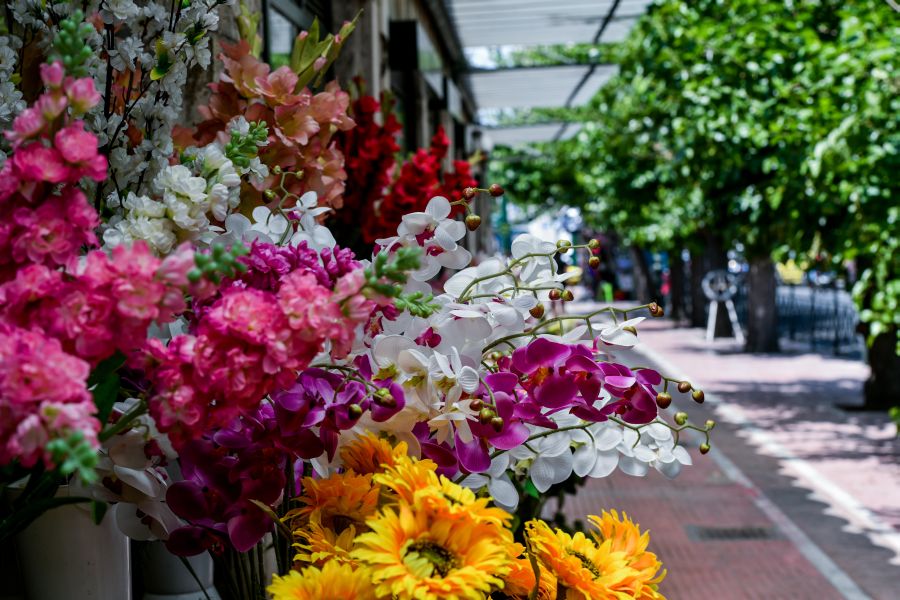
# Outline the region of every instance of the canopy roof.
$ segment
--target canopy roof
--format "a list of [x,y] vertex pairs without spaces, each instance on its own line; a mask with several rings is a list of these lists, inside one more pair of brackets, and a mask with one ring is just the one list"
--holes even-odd
[[[490,128],[487,133],[494,143],[515,145],[529,142],[550,140],[563,135],[561,124],[533,126],[491,127],[495,114],[512,109],[573,107],[585,104],[617,70],[616,65],[568,65],[529,67],[499,67],[489,58],[496,52],[547,45],[578,43],[609,43],[622,41],[653,0],[446,0],[469,62],[471,82],[479,112],[479,121]],[[570,135],[578,128],[569,126],[564,133]]]

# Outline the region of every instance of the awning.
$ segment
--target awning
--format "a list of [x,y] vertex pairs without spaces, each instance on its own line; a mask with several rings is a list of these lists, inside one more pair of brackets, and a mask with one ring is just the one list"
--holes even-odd
[[[609,43],[622,41],[653,0],[447,0],[458,33],[470,62],[470,78],[480,118],[484,125],[493,125],[492,119],[497,113],[514,109],[573,107],[584,105],[617,70],[616,65],[567,65],[532,67],[493,68],[483,60],[492,53],[488,49],[525,48],[544,45],[579,43]],[[530,142],[551,140],[562,135],[562,124],[544,124],[537,126],[511,126],[508,135],[500,129],[485,130],[495,143],[515,145]],[[578,128],[569,126],[564,136],[571,135]]]

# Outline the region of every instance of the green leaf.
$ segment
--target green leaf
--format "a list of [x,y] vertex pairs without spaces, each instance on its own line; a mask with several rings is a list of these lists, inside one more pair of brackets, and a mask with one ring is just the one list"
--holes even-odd
[[96,525],[100,525],[102,523],[103,519],[109,508],[109,504],[105,502],[96,500],[91,500],[91,516],[93,521]]
[[527,495],[532,497],[539,500],[541,496],[540,493],[534,485],[530,478],[525,482],[525,483],[523,492]]

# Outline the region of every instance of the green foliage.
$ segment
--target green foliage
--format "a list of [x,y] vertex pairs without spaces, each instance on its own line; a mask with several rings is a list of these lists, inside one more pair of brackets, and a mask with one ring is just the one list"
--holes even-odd
[[53,40],[53,47],[49,57],[51,62],[59,60],[63,65],[66,74],[76,77],[84,77],[88,75],[86,63],[94,54],[94,50],[87,42],[94,30],[89,23],[84,22],[84,15],[81,10],[75,10],[71,16],[61,21],[59,25],[59,29]]
[[320,40],[320,25],[318,19],[314,20],[308,31],[303,32],[296,38],[289,61],[289,66],[298,76],[298,82],[296,87],[298,91],[309,85],[316,87],[320,86],[324,76],[330,66],[338,56],[346,40],[353,32],[361,13],[358,13],[352,21],[344,23],[337,35],[328,34],[325,38]]
[[72,431],[67,438],[59,438],[52,440],[46,444],[46,449],[51,455],[60,473],[65,476],[77,474],[83,482],[88,483],[96,481],[97,477],[95,470],[98,460],[97,452],[86,438],[82,431]]
[[234,278],[240,272],[244,272],[248,269],[245,264],[236,260],[241,256],[245,255],[250,251],[240,243],[236,243],[228,249],[220,244],[214,244],[210,253],[195,252],[195,261],[196,267],[188,272],[188,278],[193,284],[204,278],[217,284],[224,278]]
[[266,145],[268,138],[268,131],[267,124],[263,121],[251,122],[247,134],[240,134],[234,131],[231,133],[231,137],[225,148],[225,155],[236,166],[240,168],[245,169],[249,167],[253,159],[258,157],[259,147]]
[[490,61],[500,68],[533,67],[565,65],[582,65],[616,63],[622,48],[619,43],[603,43],[599,44],[581,43],[571,43],[522,47],[510,49],[499,47],[494,47],[489,50]]
[[507,186],[513,199],[542,203],[547,198],[584,206],[587,223],[612,230],[630,240],[663,249],[715,240],[722,248],[741,243],[750,259],[793,252],[828,255],[836,264],[852,258],[868,270],[855,293],[873,333],[897,329],[898,284],[897,236],[900,158],[900,29],[895,12],[883,0],[863,0],[851,3],[834,0],[666,0],[655,4],[620,48],[620,71],[586,107],[586,123],[575,139],[540,148],[542,158],[528,157],[508,166],[518,183]]
[[393,253],[383,251],[376,255],[371,265],[365,269],[366,283],[365,288],[374,293],[394,299],[394,304],[398,309],[407,311],[414,316],[425,317],[429,316],[438,308],[433,302],[433,295],[420,292],[405,293],[401,287],[408,281],[408,273],[419,268],[421,249],[409,247],[402,247]]

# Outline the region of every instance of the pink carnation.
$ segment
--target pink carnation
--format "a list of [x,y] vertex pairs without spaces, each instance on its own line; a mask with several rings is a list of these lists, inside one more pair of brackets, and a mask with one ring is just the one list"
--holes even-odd
[[18,460],[27,468],[42,459],[48,467],[53,468],[50,457],[44,453],[43,447],[50,439],[65,437],[73,431],[82,431],[95,446],[100,424],[92,415],[95,409],[85,383],[91,368],[86,362],[64,352],[59,342],[40,333],[15,327],[0,321],[0,466]]
[[27,145],[18,147],[11,158],[15,174],[20,179],[28,181],[43,181],[51,183],[59,183],[67,180],[69,176],[69,170],[61,155],[56,149],[45,146],[39,142],[33,142]]

